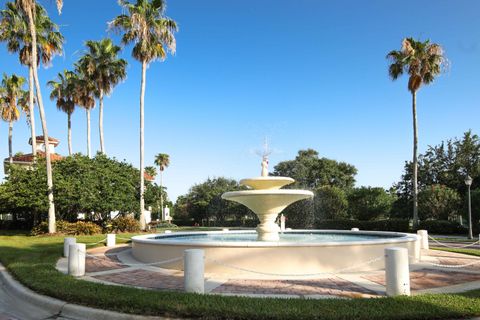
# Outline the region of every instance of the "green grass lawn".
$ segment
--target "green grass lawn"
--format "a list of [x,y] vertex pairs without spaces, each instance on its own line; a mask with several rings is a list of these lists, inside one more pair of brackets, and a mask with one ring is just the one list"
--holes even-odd
[[[33,237],[16,232],[0,232],[0,260],[18,280],[35,291],[70,302],[123,312],[150,315],[211,319],[440,319],[465,318],[480,315],[480,289],[461,294],[422,295],[413,297],[407,297],[345,300],[341,299],[330,299],[326,300],[253,298],[189,294],[149,290],[107,285],[79,280],[67,275],[62,274],[55,269],[55,264],[63,249],[63,236],[39,236]],[[79,242],[93,243],[103,239],[103,235],[78,237]],[[129,237],[133,234],[123,234],[122,237]],[[118,239],[118,244],[126,241]]]

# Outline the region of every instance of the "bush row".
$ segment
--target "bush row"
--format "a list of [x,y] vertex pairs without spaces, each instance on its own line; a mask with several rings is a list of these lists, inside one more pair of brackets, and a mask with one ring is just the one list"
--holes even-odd
[[[138,232],[140,229],[139,222],[131,217],[118,217],[110,222],[110,223],[103,228],[94,222],[84,221],[78,221],[73,223],[61,220],[56,221],[56,232],[61,234],[70,235],[91,235],[109,232]],[[48,233],[48,222],[44,221],[31,230],[31,235],[39,235]]]

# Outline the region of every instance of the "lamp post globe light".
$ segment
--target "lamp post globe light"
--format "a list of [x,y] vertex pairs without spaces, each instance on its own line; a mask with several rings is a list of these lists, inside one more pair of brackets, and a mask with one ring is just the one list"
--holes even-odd
[[469,228],[468,233],[469,231],[468,237],[469,239],[473,239],[472,226],[471,204],[471,197],[470,188],[472,184],[473,180],[468,174],[465,180],[465,184],[467,185],[468,189],[468,216]]

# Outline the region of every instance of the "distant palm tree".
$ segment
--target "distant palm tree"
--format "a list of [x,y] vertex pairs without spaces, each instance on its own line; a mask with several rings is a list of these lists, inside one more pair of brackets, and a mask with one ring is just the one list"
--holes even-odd
[[[35,160],[36,158],[36,139],[34,109],[34,94],[33,69],[30,65],[32,47],[31,42],[31,36],[28,24],[28,15],[18,6],[18,2],[8,2],[5,9],[0,12],[0,41],[7,42],[7,49],[13,53],[19,53],[19,60],[22,65],[28,66],[29,72],[29,100],[28,104],[30,108],[28,116],[31,131],[32,151]],[[51,21],[42,5],[36,4],[34,17],[37,34],[37,50],[39,58],[38,63],[41,61],[44,65],[48,65],[56,54],[61,54],[64,38],[58,30],[58,26]]]
[[140,97],[140,226],[143,231],[146,226],[144,214],[145,207],[144,194],[144,102],[146,79],[146,70],[148,64],[157,59],[164,60],[168,52],[175,53],[176,45],[174,34],[177,30],[177,25],[175,21],[165,16],[166,4],[166,0],[137,0],[135,4],[129,2],[124,0],[119,0],[120,5],[126,10],[126,14],[123,14],[117,17],[110,23],[110,27],[116,30],[123,31],[122,42],[124,44],[134,43],[132,56],[142,64],[142,71]]
[[84,56],[80,59],[79,63],[82,67],[82,69],[95,85],[96,89],[95,95],[99,100],[99,131],[101,152],[105,153],[103,129],[103,98],[105,94],[108,95],[118,83],[126,78],[126,60],[117,58],[121,48],[113,44],[111,40],[107,38],[100,41],[87,41],[85,44],[88,49]]
[[160,187],[161,191],[160,196],[160,204],[161,206],[162,220],[164,216],[163,199],[163,171],[168,167],[170,163],[170,159],[168,154],[160,153],[155,156],[155,160],[154,163],[159,167],[160,175]]
[[446,59],[442,47],[438,44],[429,42],[431,40],[421,41],[417,41],[412,38],[404,38],[401,50],[394,50],[388,53],[387,57],[391,62],[389,69],[389,74],[392,80],[395,80],[405,73],[409,74],[408,89],[412,95],[413,133],[414,138],[413,141],[413,215],[414,225],[418,226],[418,159],[417,155],[418,143],[417,123],[416,100],[416,94],[422,84],[428,85],[434,81],[435,77],[439,75],[442,71],[442,67],[446,65]]
[[23,90],[23,87],[25,82],[25,78],[15,75],[9,76],[3,73],[3,78],[0,87],[0,100],[1,118],[5,121],[9,123],[8,146],[9,144],[9,160],[10,164],[13,163],[12,132],[13,134],[13,123],[19,119],[21,110],[29,109],[25,98],[27,95],[27,91]]
[[72,150],[71,127],[71,116],[75,109],[74,97],[75,83],[75,76],[72,71],[64,70],[63,73],[58,73],[57,77],[58,81],[52,80],[47,83],[52,89],[50,96],[50,100],[56,100],[56,104],[57,108],[67,114],[68,142],[68,148],[70,157],[73,153]]
[[[37,33],[34,15],[37,5],[35,0],[16,0],[16,4],[21,8],[28,18],[28,23],[31,39],[31,43],[30,66],[32,66],[33,76],[36,91],[39,110],[43,132],[44,143],[48,146],[49,142],[48,131],[40,84],[37,67],[37,57],[38,53],[37,49]],[[56,233],[56,222],[53,189],[53,175],[49,147],[45,148],[46,163],[47,181],[48,213],[48,233]],[[60,14],[63,3],[63,0],[56,0],[57,8]]]
[[91,116],[90,118],[91,111],[95,106],[95,85],[86,73],[86,71],[83,66],[77,63],[75,65],[76,69],[73,75],[72,80],[74,84],[73,87],[74,87],[73,91],[74,103],[84,108],[86,112],[87,124],[87,156],[91,158]]

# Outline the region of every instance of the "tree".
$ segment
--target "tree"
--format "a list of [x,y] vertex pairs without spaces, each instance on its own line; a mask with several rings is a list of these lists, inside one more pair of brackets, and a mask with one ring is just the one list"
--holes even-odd
[[73,83],[74,91],[74,100],[75,104],[80,106],[84,108],[86,112],[87,126],[87,156],[91,158],[91,116],[90,118],[91,111],[95,106],[95,100],[94,96],[95,90],[95,85],[86,73],[85,66],[81,65],[77,63],[75,66],[75,72],[72,79]]
[[57,81],[52,80],[47,83],[52,89],[50,96],[50,100],[56,100],[56,104],[57,108],[67,114],[68,146],[69,153],[70,157],[73,153],[72,150],[71,127],[71,116],[75,109],[74,97],[75,83],[75,74],[71,71],[64,70],[63,73],[58,73],[57,77]]
[[298,187],[313,190],[321,186],[335,186],[344,189],[348,189],[353,187],[355,182],[355,176],[357,172],[356,168],[349,164],[325,158],[319,158],[318,152],[312,149],[300,150],[294,160],[284,161],[277,164],[274,168],[273,176],[284,176],[291,177],[297,181],[290,187]]
[[[8,52],[19,53],[20,64],[28,66],[29,72],[29,99],[28,104],[29,108],[28,117],[31,131],[32,153],[35,160],[37,151],[36,144],[35,122],[34,111],[34,90],[33,69],[31,65],[32,39],[29,28],[28,21],[28,16],[24,10],[19,6],[20,2],[18,0],[15,2],[7,2],[5,10],[0,11],[0,41],[6,41]],[[38,63],[41,61],[44,65],[48,65],[56,54],[61,54],[64,38],[58,30],[58,26],[51,21],[43,7],[35,3],[35,27],[37,34],[37,41]]]
[[127,64],[126,60],[117,58],[120,51],[120,47],[113,44],[111,40],[107,38],[100,41],[87,41],[85,44],[88,50],[80,59],[79,64],[86,75],[92,81],[96,88],[95,95],[99,100],[99,130],[101,153],[105,153],[103,129],[103,101],[104,95],[109,95],[113,89],[118,83],[126,78],[126,68]]
[[[168,154],[160,153],[155,156],[155,158],[154,163],[159,167],[160,175],[160,188],[163,188],[163,171],[168,167],[170,163],[170,159]],[[160,201],[162,220],[164,216],[163,198],[161,196]]]
[[247,188],[239,185],[235,180],[220,177],[215,179],[208,178],[205,182],[192,186],[187,194],[179,197],[175,205],[176,217],[181,216],[190,218],[199,223],[222,222],[229,220],[234,220],[238,222],[245,219],[245,215],[250,220],[255,219],[255,215],[243,205],[233,202],[221,199],[222,194],[229,191],[244,190]]
[[168,52],[175,53],[176,45],[174,34],[177,30],[177,25],[175,21],[165,16],[166,4],[166,0],[139,0],[134,4],[124,0],[120,0],[120,5],[126,10],[126,14],[123,14],[115,18],[110,24],[111,27],[124,32],[122,38],[122,44],[128,44],[134,42],[134,47],[131,55],[142,64],[142,71],[140,97],[140,225],[142,230],[146,228],[144,214],[145,205],[144,200],[144,177],[143,173],[144,169],[144,100],[146,81],[146,69],[148,64],[158,59],[164,60]]
[[[40,116],[42,125],[44,140],[45,144],[49,146],[49,141],[47,125],[40,85],[37,69],[37,36],[36,27],[34,19],[34,11],[36,7],[36,0],[18,0],[16,2],[19,6],[26,14],[28,18],[28,23],[31,39],[32,49],[30,57],[30,65],[32,66],[33,76],[36,91]],[[48,223],[49,224],[48,229],[49,233],[55,233],[56,229],[55,218],[55,209],[53,191],[53,182],[51,161],[49,148],[45,148],[47,181],[47,195],[49,204]],[[56,0],[57,8],[60,14],[63,3],[63,0]]]
[[435,78],[441,73],[442,67],[446,61],[442,47],[436,43],[432,43],[428,40],[424,41],[417,41],[412,38],[404,38],[401,50],[394,50],[388,53],[387,57],[391,62],[389,69],[389,74],[392,80],[396,80],[404,73],[409,74],[408,89],[412,95],[413,133],[413,214],[414,226],[418,225],[418,198],[417,169],[418,165],[417,158],[418,140],[417,125],[416,94],[422,84],[427,85],[433,82]]
[[[418,189],[423,190],[433,185],[442,185],[456,191],[462,198],[465,197],[467,190],[464,180],[467,174],[473,178],[472,190],[475,190],[480,184],[480,138],[475,134],[470,131],[466,131],[462,138],[449,139],[433,146],[429,146],[425,153],[418,155]],[[411,205],[413,196],[413,167],[412,162],[407,162],[401,179],[394,187],[398,196],[398,200],[395,206],[395,212],[403,214],[407,205]]]
[[457,192],[445,186],[439,185],[432,185],[419,192],[418,200],[419,204],[419,217],[423,220],[433,219],[444,220],[450,220],[455,219],[459,211],[461,199]]
[[314,198],[315,206],[316,220],[327,219],[344,219],[348,218],[348,202],[346,193],[341,188],[333,186],[323,186],[316,189]]
[[395,199],[392,195],[386,192],[383,188],[373,187],[361,187],[352,189],[347,196],[349,205],[349,213],[351,217],[360,220],[374,220],[381,217],[386,217],[390,212],[393,203]]
[[9,144],[9,161],[11,165],[13,161],[12,137],[13,123],[19,119],[21,110],[28,112],[28,107],[27,92],[22,89],[25,82],[25,78],[15,75],[16,74],[9,76],[4,73],[0,88],[0,102],[1,118],[5,121],[9,123],[8,146]]

